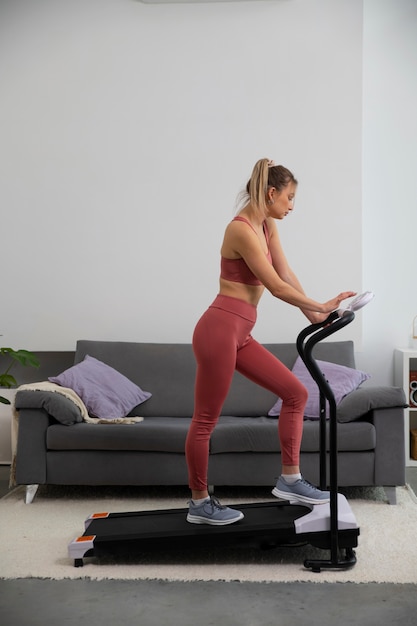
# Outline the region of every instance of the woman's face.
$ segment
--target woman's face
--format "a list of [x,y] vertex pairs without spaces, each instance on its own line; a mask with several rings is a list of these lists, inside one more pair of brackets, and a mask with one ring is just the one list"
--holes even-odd
[[282,219],[288,215],[293,210],[296,190],[296,183],[291,182],[279,192],[273,187],[269,189],[268,194],[269,203],[268,201],[269,216],[270,216],[276,219]]

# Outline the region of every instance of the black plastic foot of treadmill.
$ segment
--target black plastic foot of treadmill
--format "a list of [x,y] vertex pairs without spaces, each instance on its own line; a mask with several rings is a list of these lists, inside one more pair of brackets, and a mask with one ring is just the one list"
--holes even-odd
[[320,573],[322,569],[336,569],[341,570],[348,569],[354,566],[357,561],[355,552],[352,548],[347,548],[345,552],[345,558],[341,559],[338,558],[326,560],[304,560],[304,567],[311,570],[315,573]]
[[83,567],[84,563],[82,558],[76,558],[78,559],[74,559],[74,567]]

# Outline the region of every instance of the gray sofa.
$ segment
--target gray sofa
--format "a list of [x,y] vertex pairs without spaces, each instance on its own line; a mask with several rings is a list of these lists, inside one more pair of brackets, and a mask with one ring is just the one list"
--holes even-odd
[[[53,393],[45,401],[45,394],[34,391],[17,391],[16,403],[19,419],[15,472],[16,483],[28,486],[26,502],[30,502],[38,484],[74,485],[187,485],[187,471],[184,453],[184,445],[193,409],[193,395],[195,363],[191,345],[94,341],[77,341],[75,365],[89,355],[113,367],[143,389],[152,393],[152,397],[133,410],[130,414],[144,416],[144,421],[134,424],[93,424],[82,421],[79,409],[63,396]],[[340,486],[384,486],[390,503],[395,503],[395,487],[405,483],[404,416],[405,397],[403,390],[395,387],[372,387],[367,383],[346,396],[338,406],[338,477]],[[277,418],[268,417],[268,412],[276,400],[274,396],[236,373],[219,421],[211,437],[209,472],[209,483],[213,486],[273,486],[280,469],[280,450],[277,432]],[[305,478],[319,485],[319,421],[305,419],[301,452],[301,468]],[[355,368],[353,341],[321,342],[314,350],[315,358]],[[265,344],[268,348],[291,369],[298,355],[294,344]]]

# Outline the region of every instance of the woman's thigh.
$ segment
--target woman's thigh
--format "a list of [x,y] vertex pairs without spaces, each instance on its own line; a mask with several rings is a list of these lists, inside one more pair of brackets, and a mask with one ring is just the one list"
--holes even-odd
[[284,400],[292,398],[300,394],[305,397],[305,388],[293,373],[276,357],[263,346],[251,337],[244,347],[239,350],[237,354],[237,358],[236,369],[243,375],[257,384],[267,389]]

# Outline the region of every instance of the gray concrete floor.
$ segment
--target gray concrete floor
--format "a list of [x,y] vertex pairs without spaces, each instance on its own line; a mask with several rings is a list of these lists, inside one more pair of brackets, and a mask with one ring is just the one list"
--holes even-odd
[[307,626],[348,625],[373,626],[380,624],[414,626],[416,622],[416,585],[298,583],[278,584],[203,582],[186,583],[155,581],[100,581],[78,580],[59,581],[27,579],[0,582],[0,617],[3,625],[41,626],[63,624],[83,624],[157,626]]
[[[32,579],[0,580],[0,623],[18,626],[46,626],[59,624],[68,625],[85,623],[106,625],[171,626],[279,626],[332,625],[336,622],[340,625],[374,626],[378,623],[406,626],[415,626],[417,618],[417,569],[416,565],[416,585],[372,584],[284,583],[198,582],[186,583],[158,581],[118,581],[114,580],[92,581],[87,579],[69,580],[46,580]],[[8,492],[8,467],[0,466],[0,498]],[[417,494],[417,468],[407,468],[407,481]]]

